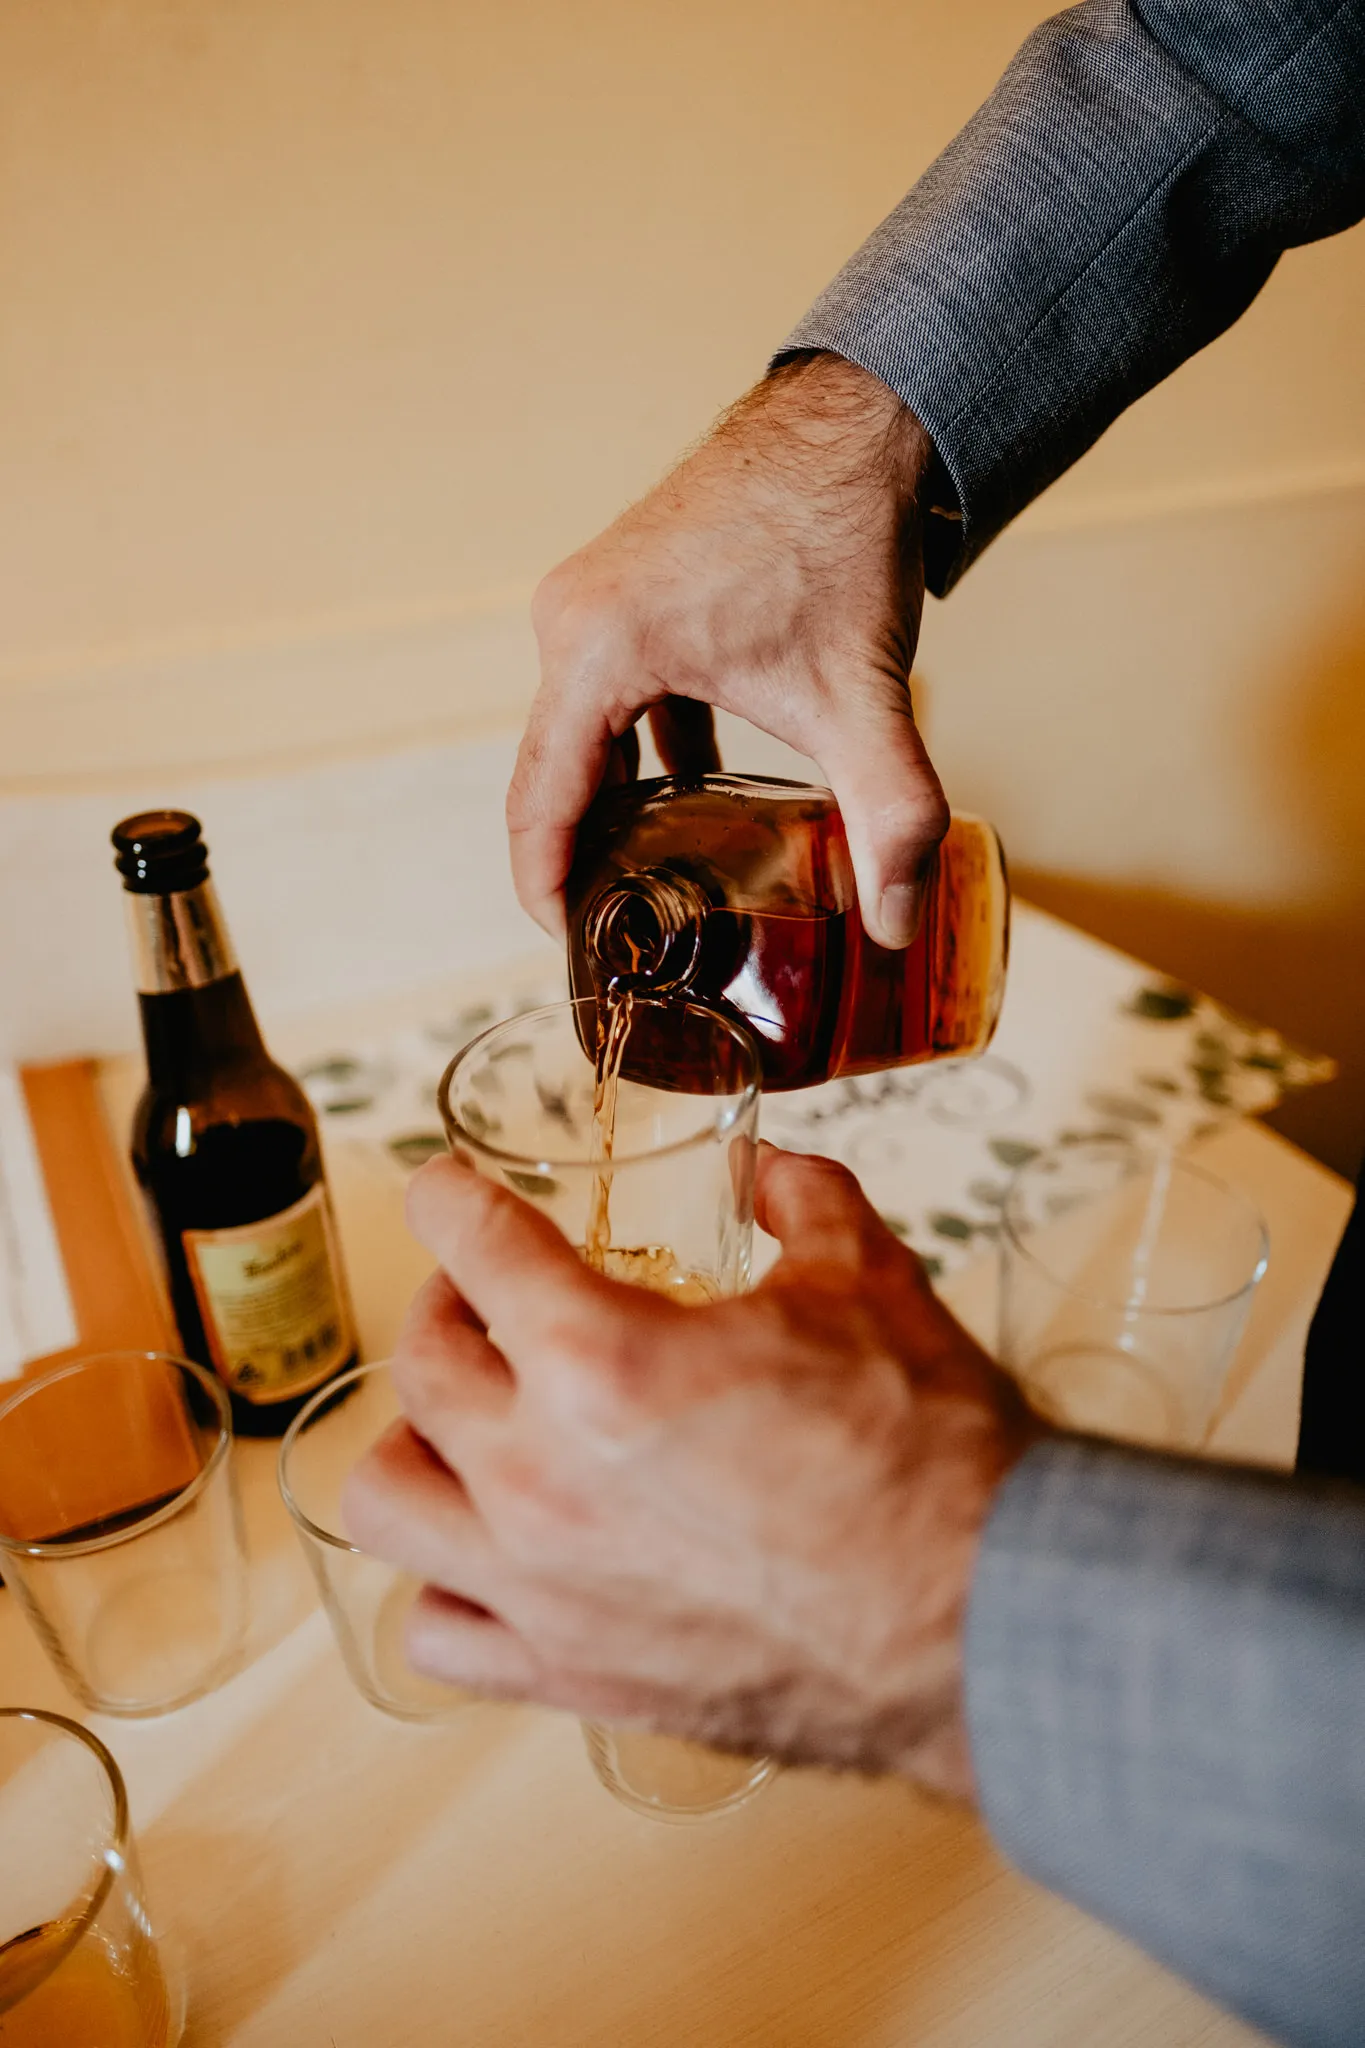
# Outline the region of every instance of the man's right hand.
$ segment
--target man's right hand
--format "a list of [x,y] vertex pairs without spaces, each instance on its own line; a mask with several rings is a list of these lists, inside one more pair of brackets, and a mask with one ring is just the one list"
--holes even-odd
[[562,892],[582,816],[608,771],[613,748],[648,710],[666,766],[694,773],[715,763],[710,706],[733,712],[816,760],[838,799],[848,831],[864,923],[873,939],[891,947],[908,944],[918,923],[920,873],[949,821],[945,799],[913,721],[908,682],[924,599],[919,494],[931,447],[915,419],[881,380],[837,356],[821,354],[786,364],[760,384],[661,485],[542,581],[532,606],[543,671],[507,800],[513,871],[520,901],[548,931],[563,931]]

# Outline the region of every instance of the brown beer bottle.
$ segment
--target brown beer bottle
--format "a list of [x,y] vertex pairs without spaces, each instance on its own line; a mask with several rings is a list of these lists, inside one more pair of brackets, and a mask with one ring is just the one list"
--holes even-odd
[[162,1246],[172,1303],[185,1353],[222,1376],[230,1393],[235,1429],[247,1435],[280,1435],[313,1390],[356,1360],[356,1339],[312,1109],[298,1083],[268,1056],[211,883],[199,822],[186,812],[152,811],[124,819],[111,834],[124,887],[147,1061],[147,1082],[133,1121],[132,1159]]
[[[614,979],[655,996],[682,994],[744,1018],[757,1040],[766,1090],[785,1090],[899,1065],[978,1053],[988,1044],[1000,1012],[1007,959],[1009,896],[1003,853],[992,827],[976,818],[955,816],[926,878],[922,929],[908,950],[892,952],[874,944],[862,930],[845,827],[830,790],[773,779],[716,774],[693,780],[663,776],[616,788],[599,796],[580,829],[575,861],[566,889],[570,978],[575,996],[599,995]],[[670,1027],[666,1002],[636,1015],[622,1070],[631,1078],[687,1086],[682,1037]]]

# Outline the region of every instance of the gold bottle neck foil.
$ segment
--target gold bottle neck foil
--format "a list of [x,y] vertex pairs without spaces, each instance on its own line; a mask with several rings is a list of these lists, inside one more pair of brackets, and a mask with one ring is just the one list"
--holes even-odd
[[211,879],[189,890],[162,895],[124,893],[136,986],[139,993],[165,993],[204,986],[236,971],[237,962]]

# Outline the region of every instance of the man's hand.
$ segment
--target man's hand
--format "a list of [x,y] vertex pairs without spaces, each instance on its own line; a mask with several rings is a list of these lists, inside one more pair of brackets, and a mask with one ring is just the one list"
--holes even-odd
[[919,918],[919,875],[949,820],[943,793],[913,722],[908,683],[924,598],[918,493],[931,447],[913,416],[878,378],[838,357],[823,354],[785,364],[732,410],[703,445],[612,527],[544,578],[532,607],[543,672],[510,787],[507,810],[514,878],[522,905],[554,934],[563,931],[562,891],[581,817],[609,770],[613,751],[647,708],[667,767],[696,773],[717,764],[710,706],[734,712],[816,760],[836,793],[848,830],[864,923],[873,938],[891,947],[909,943]]
[[408,1652],[419,1670],[487,1694],[526,1698],[608,1722],[629,1722],[747,1753],[912,1775],[934,1788],[966,1796],[972,1787],[962,1708],[962,1622],[980,1534],[998,1482],[1040,1428],[1006,1379],[935,1298],[917,1260],[883,1225],[845,1169],[761,1147],[758,1218],[783,1244],[781,1262],[751,1295],[691,1308],[590,1272],[548,1219],[517,1197],[446,1159],[427,1166],[411,1185],[410,1222],[442,1266],[417,1298],[391,1368],[406,1413],[349,1480],[345,1518],[355,1541],[429,1583],[409,1628]]

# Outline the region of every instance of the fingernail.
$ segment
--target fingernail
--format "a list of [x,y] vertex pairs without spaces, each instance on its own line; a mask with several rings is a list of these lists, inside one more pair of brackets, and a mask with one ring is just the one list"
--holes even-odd
[[920,924],[921,892],[916,884],[892,884],[882,890],[879,905],[879,919],[882,935],[882,943],[891,948],[902,948],[909,945],[916,935]]

